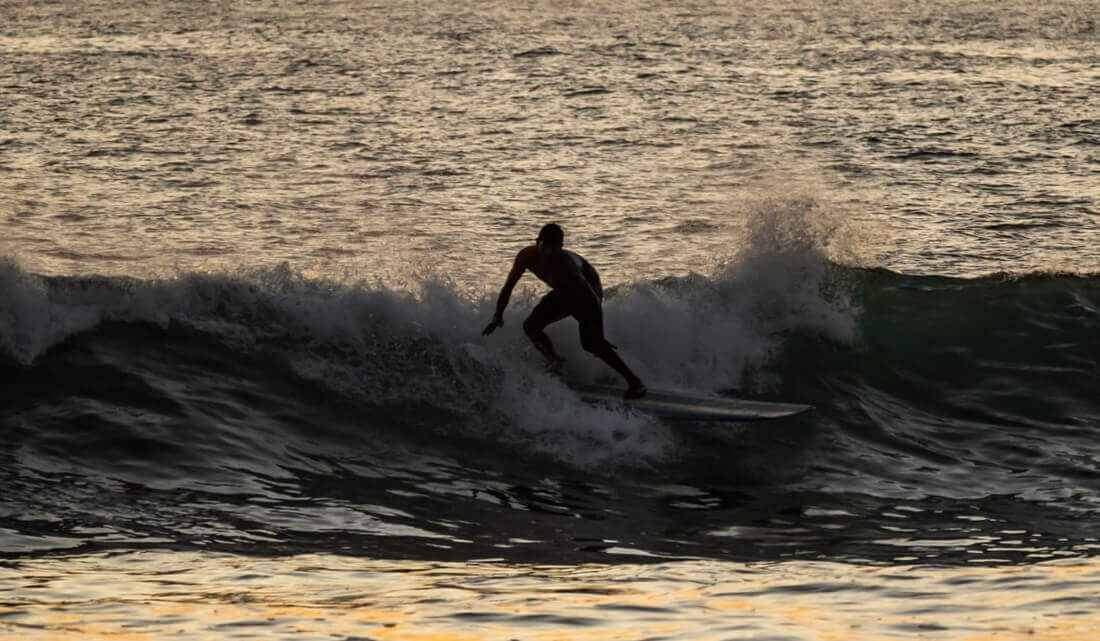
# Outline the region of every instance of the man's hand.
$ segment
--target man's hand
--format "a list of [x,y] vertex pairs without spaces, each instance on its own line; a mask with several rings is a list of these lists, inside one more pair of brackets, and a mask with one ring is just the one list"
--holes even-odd
[[496,329],[503,326],[503,320],[501,315],[495,314],[491,322],[485,327],[482,333],[483,336],[487,336],[491,334]]

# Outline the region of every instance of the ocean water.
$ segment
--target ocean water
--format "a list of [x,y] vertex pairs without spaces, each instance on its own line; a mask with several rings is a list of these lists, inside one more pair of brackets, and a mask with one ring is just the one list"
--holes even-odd
[[[1018,639],[1091,639],[1100,629],[1100,99],[1100,5],[1096,1],[598,2],[133,2],[0,2],[0,637],[16,639]],[[814,404],[816,411],[789,420],[724,426],[665,422],[620,408],[588,405],[544,369],[518,327],[545,288],[527,275],[496,335],[481,337],[513,255],[549,220],[564,225],[567,243],[602,272],[607,334],[650,387]],[[612,372],[580,350],[572,320],[550,328],[571,380],[619,384]]]

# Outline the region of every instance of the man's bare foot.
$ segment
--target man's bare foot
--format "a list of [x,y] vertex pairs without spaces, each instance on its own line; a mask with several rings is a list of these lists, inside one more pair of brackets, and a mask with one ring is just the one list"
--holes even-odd
[[624,393],[623,398],[627,400],[642,398],[646,395],[648,391],[646,386],[640,380],[631,384]]

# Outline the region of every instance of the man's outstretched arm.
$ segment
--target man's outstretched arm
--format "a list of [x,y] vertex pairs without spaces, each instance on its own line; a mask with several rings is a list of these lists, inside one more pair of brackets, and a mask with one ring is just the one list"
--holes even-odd
[[503,314],[509,302],[512,291],[526,269],[526,265],[521,252],[516,258],[511,270],[502,289],[499,294],[495,313],[493,319],[485,328],[482,332],[484,336],[488,336],[499,327],[503,326]]

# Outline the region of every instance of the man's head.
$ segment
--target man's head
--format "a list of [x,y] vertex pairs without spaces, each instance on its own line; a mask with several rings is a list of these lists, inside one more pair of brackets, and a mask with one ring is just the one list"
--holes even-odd
[[549,223],[542,227],[537,238],[536,244],[540,252],[551,252],[559,250],[563,247],[564,235],[562,228],[555,223]]

